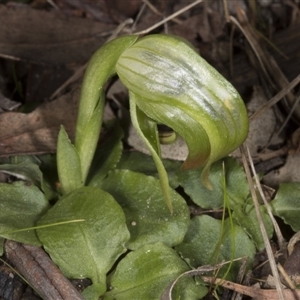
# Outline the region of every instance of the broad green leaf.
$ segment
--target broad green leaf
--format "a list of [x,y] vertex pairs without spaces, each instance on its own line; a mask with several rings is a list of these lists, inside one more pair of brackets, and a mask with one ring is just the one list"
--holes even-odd
[[190,196],[193,202],[203,208],[211,208],[216,209],[224,206],[224,201],[222,181],[223,172],[222,167],[223,161],[225,165],[226,186],[227,196],[229,200],[230,206],[233,210],[237,204],[243,204],[249,193],[249,189],[243,168],[241,166],[235,159],[229,157],[214,163],[211,167],[209,177],[212,186],[212,190],[207,189],[201,181],[200,178],[201,170],[178,171],[178,179],[186,194]]
[[109,170],[113,169],[119,161],[122,154],[123,146],[121,139],[123,138],[123,131],[118,122],[114,122],[108,126],[107,130],[101,140],[100,146],[97,149],[91,166],[90,171],[89,177],[87,181],[89,186],[98,186],[105,176],[107,176]]
[[[128,152],[123,152],[122,156],[119,162],[116,167],[118,169],[125,169],[157,177],[157,170],[153,160],[151,156],[142,153],[137,151],[126,151]],[[167,159],[162,159],[163,163],[168,174],[170,185],[172,188],[177,188],[179,184],[177,177],[179,176],[177,174],[181,164],[181,162]]]
[[[235,206],[232,216],[236,221],[244,230],[251,238],[255,244],[257,249],[260,251],[264,249],[265,245],[261,232],[259,224],[253,204],[248,204],[243,207],[240,205]],[[264,206],[261,206],[261,212],[264,222],[265,227],[269,238],[271,238],[273,234],[273,226],[269,216],[268,215]]]
[[290,225],[295,232],[300,231],[300,220],[299,216],[300,212],[300,182],[293,182],[289,183],[281,183],[279,189],[274,200],[270,203],[273,209],[273,214],[283,219],[286,224]]
[[39,168],[37,162],[34,163],[29,160],[23,160],[22,162],[14,164],[13,163],[9,164],[4,164],[0,165],[0,171],[1,171],[6,174],[12,175],[18,178],[19,179],[30,182],[39,187],[41,187],[42,173]]
[[12,175],[16,177],[25,181],[30,182],[42,189],[45,195],[47,200],[53,199],[56,195],[57,196],[55,184],[58,182],[56,164],[56,159],[54,155],[47,154],[36,157],[34,156],[14,157],[10,158],[10,163],[6,164],[0,165],[0,168],[4,173]]
[[104,106],[104,85],[109,78],[116,73],[115,66],[116,62],[123,51],[134,43],[138,37],[132,35],[120,37],[106,44],[96,51],[90,60],[87,69],[85,73],[81,91],[80,102],[76,127],[76,134],[75,145],[80,157],[83,177],[83,182],[85,182],[89,170],[99,138],[102,122]]
[[209,188],[209,182],[207,176],[210,165],[214,162],[230,153],[244,141],[248,132],[248,120],[246,108],[238,93],[230,83],[202,58],[198,54],[186,41],[179,37],[164,35],[150,35],[142,38],[123,52],[117,62],[116,69],[120,79],[134,97],[134,103],[150,118],[159,123],[169,126],[186,141],[189,151],[188,157],[182,167],[187,169],[203,166],[202,178]]
[[83,186],[80,159],[78,155],[77,151],[74,146],[69,139],[67,133],[62,125],[58,136],[57,153],[57,164],[59,180],[61,185],[61,189],[64,194],[66,194],[74,190]]
[[[110,291],[106,293],[104,299],[127,300],[147,300],[160,299],[165,289],[181,274],[189,270],[187,265],[178,255],[174,250],[161,243],[147,244],[140,248],[128,254],[118,265],[109,282],[110,287]],[[207,289],[205,286],[196,284],[193,278],[185,278],[179,281],[172,294],[172,299],[177,300],[192,300],[200,299],[207,294]]]
[[[85,220],[82,222],[74,223],[37,229],[38,235],[44,247],[54,261],[68,278],[89,278],[93,281],[93,285],[85,292],[91,295],[97,295],[97,298],[106,291],[106,274],[110,269],[120,255],[126,251],[124,244],[129,238],[129,233],[126,226],[124,213],[112,196],[105,192],[95,187],[82,187],[62,197],[39,221],[39,225],[46,225],[69,220]],[[89,299],[98,299],[96,298],[86,298]]]
[[[202,216],[197,216],[191,220],[191,224],[183,242],[174,248],[182,255],[182,257],[188,260],[192,267],[198,268],[197,267],[205,265],[214,265],[223,261],[230,261],[231,259],[247,257],[250,264],[252,263],[256,250],[254,244],[240,226],[233,224],[233,228],[231,228],[230,220],[226,218],[223,229],[221,221],[206,215]],[[241,262],[233,262],[228,278],[234,279],[238,273]],[[218,272],[218,277],[224,275],[228,267],[227,265]]]
[[28,244],[40,245],[40,242],[34,230],[17,231],[35,226],[38,220],[45,212],[48,208],[48,202],[39,188],[27,182],[18,181],[11,184],[0,183],[0,236],[9,239]]
[[110,193],[122,207],[126,217],[126,223],[131,235],[131,237],[127,244],[129,249],[136,249],[145,244],[157,242],[162,242],[171,247],[180,243],[183,239],[187,231],[189,224],[189,211],[185,200],[178,194],[174,190],[170,189],[174,211],[172,215],[165,204],[161,190],[159,181],[155,178],[139,173],[132,172],[127,170],[117,170],[110,173],[108,177],[102,183],[101,188]]

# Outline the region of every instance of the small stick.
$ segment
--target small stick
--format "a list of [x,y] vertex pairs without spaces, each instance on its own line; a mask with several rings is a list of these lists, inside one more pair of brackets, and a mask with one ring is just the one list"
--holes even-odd
[[167,17],[161,21],[157,23],[145,30],[135,33],[137,35],[141,35],[146,34],[150,32],[160,26],[173,19],[184,12],[190,9],[194,6],[202,2],[204,0],[196,0],[195,2],[191,3],[191,4],[186,6],[173,14]]
[[[219,285],[223,287],[251,297],[251,298],[255,299],[264,300],[276,300],[280,299],[278,295],[277,290],[273,289],[261,289],[248,286],[244,286],[236,283],[225,280],[219,278],[202,276],[201,279],[206,282]],[[293,300],[300,299],[300,295],[299,290],[285,289],[283,289],[283,293],[284,297],[285,300]]]
[[[143,0],[143,1],[150,9],[151,10],[156,14],[160,16],[164,15],[157,9],[156,8],[155,6],[151,4],[151,2],[147,0]],[[178,24],[181,25],[182,23],[183,22],[179,19],[175,18],[172,19],[173,22]]]
[[299,84],[300,80],[300,74],[291,82],[277,94],[273,97],[264,105],[248,118],[252,121],[257,118],[267,110],[278,102],[287,94],[296,86]]
[[5,244],[5,252],[7,257],[10,261],[27,281],[28,281],[35,291],[45,300],[84,300],[84,299],[67,278],[62,273],[56,265],[52,261],[48,255],[40,247],[22,244],[17,242],[8,240]]
[[[247,157],[251,157],[248,147],[244,143],[240,148],[242,155],[242,160],[250,190],[256,214],[260,229],[264,242],[272,273],[275,280],[275,284],[278,297],[281,300],[285,300],[283,293],[282,287],[280,283],[280,280],[278,272],[270,243],[265,226],[263,220],[258,201],[256,191],[254,187],[254,183],[252,177],[247,161]],[[264,298],[259,298],[262,299]]]
[[[58,96],[64,89],[72,83],[81,78],[86,68],[87,68],[88,62],[78,68],[74,74],[67,80],[51,95],[50,100],[52,100]],[[127,19],[116,28],[116,29],[110,36],[106,41],[106,43],[117,37],[118,35],[123,29],[126,25],[134,23],[132,19]]]

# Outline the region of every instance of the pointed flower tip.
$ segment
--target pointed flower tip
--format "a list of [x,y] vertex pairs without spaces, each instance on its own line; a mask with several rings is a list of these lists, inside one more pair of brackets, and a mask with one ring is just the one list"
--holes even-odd
[[201,179],[202,183],[204,186],[206,188],[211,191],[212,189],[213,191],[213,189],[209,176],[210,165],[206,165],[203,169],[201,175]]

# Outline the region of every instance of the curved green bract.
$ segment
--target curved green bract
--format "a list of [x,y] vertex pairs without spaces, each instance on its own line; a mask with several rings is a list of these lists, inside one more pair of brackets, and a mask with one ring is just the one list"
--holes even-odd
[[136,105],[135,99],[135,95],[130,93],[130,110],[131,120],[133,125],[144,142],[148,148],[152,156],[158,171],[160,182],[162,189],[163,194],[167,205],[172,215],[173,214],[173,210],[171,198],[169,188],[169,184],[168,175],[161,160],[160,156],[159,139],[156,124],[145,115],[144,112],[139,109]]
[[186,141],[189,150],[189,154],[182,167],[186,169],[204,167],[202,176],[205,183],[209,187],[208,173],[209,167],[213,162],[225,156],[237,148],[246,138],[248,131],[248,120],[246,108],[239,94],[229,82],[195,52],[193,48],[180,38],[166,35],[150,35],[139,40],[133,45],[125,50],[118,59],[116,66],[116,71],[124,85],[135,95],[135,103],[148,117],[159,123],[165,124],[170,127]]
[[[160,143],[157,124],[165,124],[184,139],[189,150],[188,156],[181,168],[186,169],[203,167],[202,179],[206,187],[210,188],[208,173],[211,164],[236,149],[246,138],[248,131],[248,119],[245,105],[234,87],[203,59],[197,53],[188,43],[181,38],[167,35],[151,35],[140,39],[136,36],[126,36],[118,38],[106,44],[95,53],[89,63],[83,82],[78,117],[76,127],[75,151],[68,144],[67,136],[60,144],[60,148],[78,154],[77,165],[81,172],[82,180],[76,175],[70,173],[70,178],[65,178],[68,174],[61,172],[65,185],[69,185],[68,191],[79,185],[84,185],[87,177],[99,138],[104,108],[104,87],[106,82],[112,75],[117,74],[129,91],[132,123],[138,133],[147,146],[156,164],[167,205],[172,213],[172,206],[167,173],[161,160],[160,151]],[[173,142],[172,136],[165,142]],[[75,169],[69,166],[69,170]]]
[[82,177],[82,181],[85,182],[95,151],[98,141],[100,133],[105,100],[104,95],[104,86],[108,79],[116,73],[115,66],[118,59],[125,49],[129,47],[137,40],[138,36],[125,36],[114,40],[106,44],[98,50],[95,53],[90,60],[85,74],[82,86],[76,128],[76,133],[75,146],[78,152],[81,161]]

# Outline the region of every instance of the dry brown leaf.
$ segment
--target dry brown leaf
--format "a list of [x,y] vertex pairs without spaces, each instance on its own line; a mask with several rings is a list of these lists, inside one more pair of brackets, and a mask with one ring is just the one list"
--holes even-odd
[[[203,275],[202,279],[206,282],[219,285],[223,287],[234,291],[251,297],[251,299],[262,300],[275,300],[280,299],[278,295],[277,290],[273,289],[261,289],[253,287],[248,286],[244,286],[236,283],[221,279],[217,278],[209,277],[204,277]],[[300,290],[283,289],[283,293],[284,297],[285,300],[291,300],[300,299]]]
[[60,12],[54,10],[50,11],[36,10],[28,7],[18,6],[13,7],[0,5],[0,55],[7,55],[19,58],[33,62],[49,64],[66,64],[75,62],[80,63],[85,63],[90,57],[105,41],[107,36],[102,37],[103,34],[108,33],[117,27],[113,24],[107,24],[81,18],[69,17]]
[[299,182],[300,180],[300,171],[299,167],[300,163],[300,153],[293,155],[288,155],[285,165],[277,170],[272,171],[264,176],[263,179],[264,183],[272,187],[277,187],[280,183],[287,182]]
[[3,110],[10,111],[11,111],[19,107],[21,104],[20,102],[14,101],[4,96],[0,90],[0,112],[5,111]]
[[[266,147],[270,140],[275,130],[276,124],[276,120],[275,115],[271,107],[262,117],[252,121],[249,126],[249,133],[246,142],[252,156],[256,156],[258,152]],[[255,85],[253,89],[253,94],[251,99],[247,106],[248,112],[250,116],[256,111],[263,105],[267,103],[267,100],[263,91],[261,87]]]
[[119,22],[123,22],[126,18],[133,17],[137,14],[143,3],[142,0],[125,0],[127,1],[121,0],[115,0],[113,1],[106,1],[106,5],[109,12],[113,19],[114,19]]
[[15,112],[0,113],[0,157],[3,156],[23,154],[38,154],[54,152],[56,148],[57,138],[58,132],[61,124],[63,124],[72,140],[74,136],[74,132],[78,106],[79,90],[67,94],[52,102],[44,103],[31,113],[27,114]]

